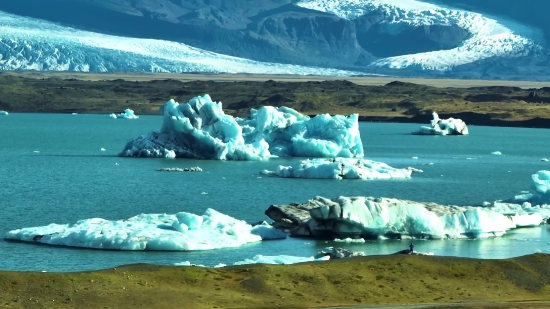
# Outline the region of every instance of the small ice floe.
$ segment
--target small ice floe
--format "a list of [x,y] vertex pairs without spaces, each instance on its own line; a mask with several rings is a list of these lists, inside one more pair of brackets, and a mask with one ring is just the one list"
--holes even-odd
[[495,151],[490,154],[494,155],[501,155],[503,154],[499,151]]
[[78,113],[72,113],[72,115],[78,115]]
[[40,153],[40,151],[35,151],[37,150],[33,151],[33,153]]
[[106,151],[106,149],[104,148],[99,149],[102,151]]
[[158,168],[157,171],[174,172],[201,172],[203,171],[200,167],[196,166],[198,167],[182,168],[175,167],[169,168]]
[[423,173],[423,170],[412,167],[407,167],[406,169],[411,171],[414,172],[419,173]]
[[0,115],[9,115],[9,113],[7,111],[1,110],[0,111]]
[[115,165],[119,166],[118,165],[120,164],[116,162]]
[[365,240],[363,238],[359,238],[355,239],[351,238],[339,239],[337,238],[333,240],[336,242],[354,243],[365,243]]
[[209,193],[205,192],[202,192],[201,195],[207,195]]
[[432,114],[433,119],[431,121],[430,126],[421,126],[419,130],[412,133],[418,135],[468,135],[469,133],[467,126],[463,120],[451,118],[447,119],[440,119],[438,114],[434,111]]
[[435,164],[433,163],[429,162],[431,163],[424,163],[421,165],[429,165],[430,166]]
[[546,158],[543,158],[539,161],[547,162],[550,160]]
[[413,156],[412,159],[418,159],[418,157],[417,156]]
[[125,113],[115,114],[113,113],[108,116],[114,119],[120,118],[129,119],[137,119],[140,117],[136,115],[135,115],[134,111],[130,109],[127,109],[123,112]]

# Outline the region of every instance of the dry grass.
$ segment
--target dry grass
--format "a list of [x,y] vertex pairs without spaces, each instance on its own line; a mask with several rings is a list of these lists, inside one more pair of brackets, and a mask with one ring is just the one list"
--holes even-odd
[[548,275],[550,256],[541,253],[519,258],[504,260],[480,260],[459,258],[419,256],[385,256],[289,265],[254,265],[213,269],[194,267],[177,267],[134,265],[93,272],[62,273],[0,272],[0,306],[7,308],[239,308],[310,308],[343,305],[480,302],[501,302],[535,300],[550,300],[550,283]]
[[[156,114],[159,107],[170,98],[186,103],[190,98],[207,93],[216,101],[222,101],[226,113],[245,117],[251,108],[257,108],[266,105],[291,107],[303,113],[313,115],[322,113],[339,114],[358,113],[363,121],[427,122],[431,117],[431,111],[435,110],[443,117],[462,118],[467,124],[545,127],[550,127],[550,87],[545,88],[543,83],[530,82],[403,79],[399,82],[392,81],[396,78],[368,77],[346,78],[351,81],[334,78],[325,81],[325,77],[305,77],[285,76],[165,74],[150,75],[51,73],[24,72],[20,73],[9,72],[0,74],[0,108],[12,112],[93,113],[118,113],[129,107],[139,114]],[[473,83],[478,87],[463,88]],[[516,85],[512,86],[487,86],[494,85]],[[541,87],[525,89],[520,87]]]

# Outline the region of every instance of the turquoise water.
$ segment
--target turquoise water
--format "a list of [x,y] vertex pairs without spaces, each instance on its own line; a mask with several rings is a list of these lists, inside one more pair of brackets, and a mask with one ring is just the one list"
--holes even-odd
[[[289,179],[262,177],[257,173],[263,169],[274,169],[277,165],[294,162],[298,159],[278,159],[265,162],[230,162],[187,160],[121,158],[116,155],[130,138],[160,128],[161,118],[157,116],[144,116],[136,120],[112,119],[104,115],[28,114],[12,114],[0,118],[0,235],[17,228],[60,223],[70,223],[87,218],[124,219],[142,213],[171,213],[186,211],[201,214],[209,207],[234,217],[252,222],[269,219],[263,213],[270,204],[303,202],[317,195],[328,197],[360,195],[389,197],[461,205],[477,205],[483,202],[510,197],[530,187],[530,175],[541,169],[549,169],[550,162],[540,162],[541,157],[550,157],[549,131],[541,129],[470,127],[471,136],[421,136],[409,135],[419,124],[362,123],[360,127],[367,158],[384,162],[396,167],[412,166],[423,169],[424,173],[415,173],[410,180],[386,181],[352,181]],[[280,241],[268,241],[230,249],[196,252],[129,252],[76,249],[0,241],[0,269],[9,270],[70,271],[97,269],[132,263],[170,264],[185,261],[213,266],[221,262],[229,264],[258,254],[311,256],[326,246],[340,246],[372,254],[387,254],[406,248],[405,241],[373,241],[362,244],[345,244],[305,239],[288,239]],[[503,258],[550,250],[550,233],[546,226],[511,231],[505,237],[481,240],[448,240],[419,242],[415,247],[420,251],[430,251],[436,254],[486,258]],[[154,171],[160,167],[186,167],[199,166],[205,171],[201,173],[162,173]],[[499,150],[504,156],[494,156],[489,153]]]

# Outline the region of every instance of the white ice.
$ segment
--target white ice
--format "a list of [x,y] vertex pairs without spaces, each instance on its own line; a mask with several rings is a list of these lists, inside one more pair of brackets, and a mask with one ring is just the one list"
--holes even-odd
[[296,4],[305,8],[331,13],[346,19],[351,20],[375,11],[381,11],[385,13],[385,20],[381,21],[382,31],[391,34],[397,34],[412,27],[417,27],[433,25],[455,25],[468,31],[470,35],[455,48],[384,58],[374,62],[372,66],[396,69],[410,68],[422,70],[450,70],[457,66],[462,65],[489,58],[502,56],[515,57],[540,52],[545,44],[542,30],[524,25],[514,21],[469,11],[417,0],[302,0]]
[[527,193],[523,193],[503,202],[510,203],[519,204],[524,211],[529,212],[535,212],[540,213],[546,219],[550,218],[550,171],[545,170],[541,170],[531,176],[532,181],[531,184],[531,191]]
[[0,115],[9,115],[9,113],[7,111],[1,110],[0,111]]
[[542,222],[541,216],[537,214],[529,214],[505,213],[486,207],[462,206],[450,206],[387,198],[357,197],[342,197],[331,199],[318,197],[308,202],[308,207],[313,207],[309,211],[312,218],[309,223],[309,230],[322,232],[327,229],[335,231],[341,235],[371,237],[375,236],[400,237],[406,236],[437,239],[442,238],[479,238],[503,235],[507,230],[519,227],[537,225]]
[[363,149],[358,126],[358,114],[353,114],[347,117],[324,114],[311,118],[290,108],[265,106],[257,110],[252,108],[248,118],[235,118],[223,112],[221,103],[214,102],[208,94],[191,99],[187,104],[180,104],[171,99],[159,110],[164,119],[160,131],[142,135],[127,143],[120,155],[132,157],[166,157],[170,156],[205,159],[230,160],[262,160],[278,156],[323,157],[342,157],[351,158],[363,156]]
[[114,119],[120,118],[129,119],[137,119],[140,117],[136,115],[132,109],[126,109],[124,112],[124,113],[117,114],[113,113],[108,116]]
[[431,126],[421,126],[418,131],[413,132],[413,134],[420,135],[465,135],[469,134],[468,128],[464,122],[460,119],[449,118],[447,119],[440,119],[438,114],[434,111],[432,114]]
[[[325,261],[331,258],[328,256],[324,256],[320,258],[310,257],[303,257],[287,255],[269,256],[259,255],[255,255],[253,258],[240,261],[233,263],[234,266],[240,265],[259,264],[271,264],[286,265],[306,262],[319,261]],[[198,266],[205,267],[202,265],[195,265],[188,261],[174,263],[175,266]],[[216,268],[228,266],[225,264],[221,264],[221,263],[213,267]]]
[[212,209],[207,209],[202,216],[184,212],[173,214],[142,214],[125,220],[113,221],[97,218],[81,220],[73,224],[51,224],[47,226],[24,228],[11,231],[6,234],[5,239],[29,242],[35,242],[52,245],[101,249],[130,250],[175,251],[207,250],[241,246],[245,244],[270,239],[283,239],[287,237],[285,233],[264,225],[253,227],[245,222],[220,213]]
[[503,154],[499,151],[495,151],[490,153],[493,155],[501,155]]
[[365,180],[370,179],[407,179],[411,177],[412,169],[406,168],[400,169],[392,167],[384,163],[363,159],[341,158],[335,158],[331,159],[312,159],[304,160],[297,164],[290,166],[285,166],[279,165],[275,171],[263,170],[261,174],[276,176],[286,178],[307,178],[330,179],[361,179]]
[[0,12],[0,70],[74,71],[89,72],[136,71],[145,72],[160,72],[183,73],[187,72],[222,73],[282,74],[340,76],[365,75],[361,73],[342,70],[255,61],[211,52],[180,43],[170,41],[124,37],[103,34],[80,30],[37,19]]

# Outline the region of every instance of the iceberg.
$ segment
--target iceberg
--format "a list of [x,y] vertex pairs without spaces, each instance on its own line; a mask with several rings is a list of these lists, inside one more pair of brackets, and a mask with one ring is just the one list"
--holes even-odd
[[274,226],[289,228],[291,236],[304,236],[338,238],[390,238],[397,239],[411,237],[429,239],[462,238],[479,238],[497,236],[502,236],[508,230],[515,228],[540,224],[543,220],[539,214],[523,213],[506,213],[487,207],[465,206],[447,206],[434,203],[428,203],[388,198],[359,197],[341,197],[330,199],[318,196],[303,204],[273,205],[264,213],[275,221]]
[[140,117],[136,115],[135,115],[134,111],[130,109],[126,109],[124,112],[124,113],[117,114],[113,113],[108,116],[114,119],[120,118],[129,119],[137,119]]
[[275,107],[267,106],[257,109],[251,109],[249,118],[238,118],[224,114],[221,102],[213,102],[208,94],[191,99],[187,104],[180,104],[171,99],[159,110],[164,119],[160,131],[141,135],[127,143],[120,155],[127,157],[166,157],[173,152],[177,158],[214,159],[219,160],[262,160],[275,157],[337,157],[354,158],[363,156],[363,149],[358,126],[358,115],[342,116],[318,115],[312,118],[287,107]]
[[540,213],[546,219],[550,218],[550,171],[546,170],[541,170],[531,176],[532,181],[531,186],[532,190],[522,194],[514,196],[515,197],[506,200],[501,203],[496,202],[497,205],[501,207],[504,205],[509,208],[514,208],[516,212],[519,210],[518,205],[524,213]]
[[330,259],[329,255],[317,258],[312,256],[313,257],[304,257],[285,255],[273,256],[269,256],[257,255],[250,259],[246,259],[242,261],[235,262],[233,265],[237,265],[260,264],[275,264],[284,265],[316,261],[325,261]]
[[6,234],[5,239],[62,246],[117,250],[181,251],[206,250],[234,247],[263,240],[286,238],[286,234],[269,226],[261,225],[253,227],[245,222],[220,213],[213,209],[207,209],[202,216],[186,212],[181,212],[174,214],[142,214],[125,220],[113,221],[97,218],[81,220],[73,224],[52,224],[45,226],[24,228],[10,231]]
[[432,115],[431,126],[421,126],[418,131],[413,132],[413,134],[418,135],[469,135],[468,129],[465,123],[460,119],[449,118],[447,119],[440,119],[437,113],[433,111]]
[[417,170],[410,168],[406,168],[402,169],[394,168],[384,163],[363,159],[339,158],[331,159],[312,159],[304,160],[297,164],[292,166],[285,166],[279,165],[275,171],[264,170],[260,172],[261,174],[286,178],[311,178],[334,179],[406,179],[411,178],[412,172]]
[[1,110],[0,111],[0,115],[9,115],[9,113],[7,111]]

